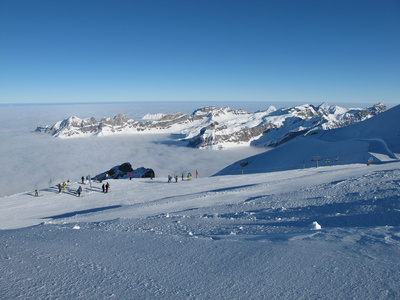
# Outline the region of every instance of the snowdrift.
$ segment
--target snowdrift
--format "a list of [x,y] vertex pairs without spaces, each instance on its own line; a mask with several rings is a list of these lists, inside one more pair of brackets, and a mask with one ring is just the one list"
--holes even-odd
[[396,154],[400,153],[400,124],[397,119],[400,115],[400,105],[395,107],[381,114],[367,120],[349,126],[336,129],[311,131],[271,150],[236,162],[220,171],[216,175],[224,175],[246,173],[258,173],[314,167],[322,165],[366,163],[371,160],[374,163],[381,163],[395,160],[399,160]]

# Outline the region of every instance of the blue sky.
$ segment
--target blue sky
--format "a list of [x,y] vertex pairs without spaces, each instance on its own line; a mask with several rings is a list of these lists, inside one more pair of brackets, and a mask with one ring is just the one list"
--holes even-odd
[[319,102],[384,103],[400,103],[400,1],[338,0],[295,1],[183,0],[179,1],[72,0],[0,0],[0,103],[94,102],[127,101],[288,101],[307,103]]

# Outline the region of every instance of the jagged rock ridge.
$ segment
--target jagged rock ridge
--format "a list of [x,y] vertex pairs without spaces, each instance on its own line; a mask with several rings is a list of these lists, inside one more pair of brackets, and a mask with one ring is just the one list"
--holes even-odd
[[93,118],[83,119],[72,117],[58,122],[51,126],[48,125],[37,127],[36,131],[49,133],[56,137],[65,138],[84,136],[118,134],[167,133],[183,135],[182,140],[187,141],[187,145],[191,147],[215,149],[222,149],[228,147],[243,145],[266,146],[275,146],[283,143],[301,134],[306,134],[316,130],[325,130],[343,127],[368,119],[386,110],[386,106],[380,103],[365,109],[334,106],[324,103],[318,106],[307,104],[288,108],[276,109],[272,106],[266,110],[253,113],[249,113],[242,109],[234,110],[228,107],[221,108],[213,106],[199,108],[190,115],[180,113],[167,115],[163,114],[151,115],[145,115],[147,121],[136,121],[121,113],[113,118],[104,118],[99,121]]

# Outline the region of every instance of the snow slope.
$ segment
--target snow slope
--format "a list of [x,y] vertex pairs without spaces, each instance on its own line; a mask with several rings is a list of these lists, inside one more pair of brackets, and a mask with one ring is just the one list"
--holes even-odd
[[73,194],[80,184],[74,181],[60,195],[54,187],[41,190],[37,198],[32,191],[1,198],[0,241],[0,298],[5,299],[197,299],[390,299],[399,298],[400,260],[400,162],[377,165],[343,165],[251,175],[236,175],[201,178],[173,183],[160,179],[111,180],[111,193],[103,194],[99,183],[94,183],[92,190],[86,184],[82,198]]
[[380,163],[390,161],[397,160],[400,152],[400,124],[398,121],[400,114],[400,105],[367,120],[345,127],[329,130],[313,130],[271,150],[239,161],[219,171],[216,175],[239,174],[242,172],[242,164],[247,163],[243,170],[246,173],[259,173],[282,170],[296,169],[312,167],[318,165],[316,159],[320,159],[319,165],[366,163],[371,158],[373,158],[373,163]]

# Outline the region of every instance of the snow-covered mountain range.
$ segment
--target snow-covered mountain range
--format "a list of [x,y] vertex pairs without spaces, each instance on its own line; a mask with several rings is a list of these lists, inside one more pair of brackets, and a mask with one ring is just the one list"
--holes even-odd
[[140,121],[132,119],[122,113],[112,118],[104,118],[99,121],[94,118],[81,119],[73,116],[51,125],[37,127],[36,132],[44,132],[60,138],[83,137],[95,135],[154,133],[168,133],[175,134],[190,147],[214,149],[221,149],[234,146],[276,146],[288,141],[297,136],[312,131],[339,128],[360,122],[370,118],[386,110],[386,106],[380,103],[368,108],[345,108],[324,103],[318,106],[308,104],[287,108],[276,109],[273,105],[266,110],[249,113],[243,109],[233,110],[228,107],[221,108],[213,106],[204,107],[196,110],[191,115],[180,113],[166,115],[161,113],[153,115],[147,114]]
[[368,163],[381,163],[395,161],[400,158],[400,124],[398,121],[400,114],[400,104],[368,120],[344,127],[330,130],[316,130],[304,135],[299,136],[292,140],[271,150],[239,161],[221,170],[217,175],[235,174],[239,174],[244,171],[247,173],[263,173],[267,172],[306,168],[321,165]]

